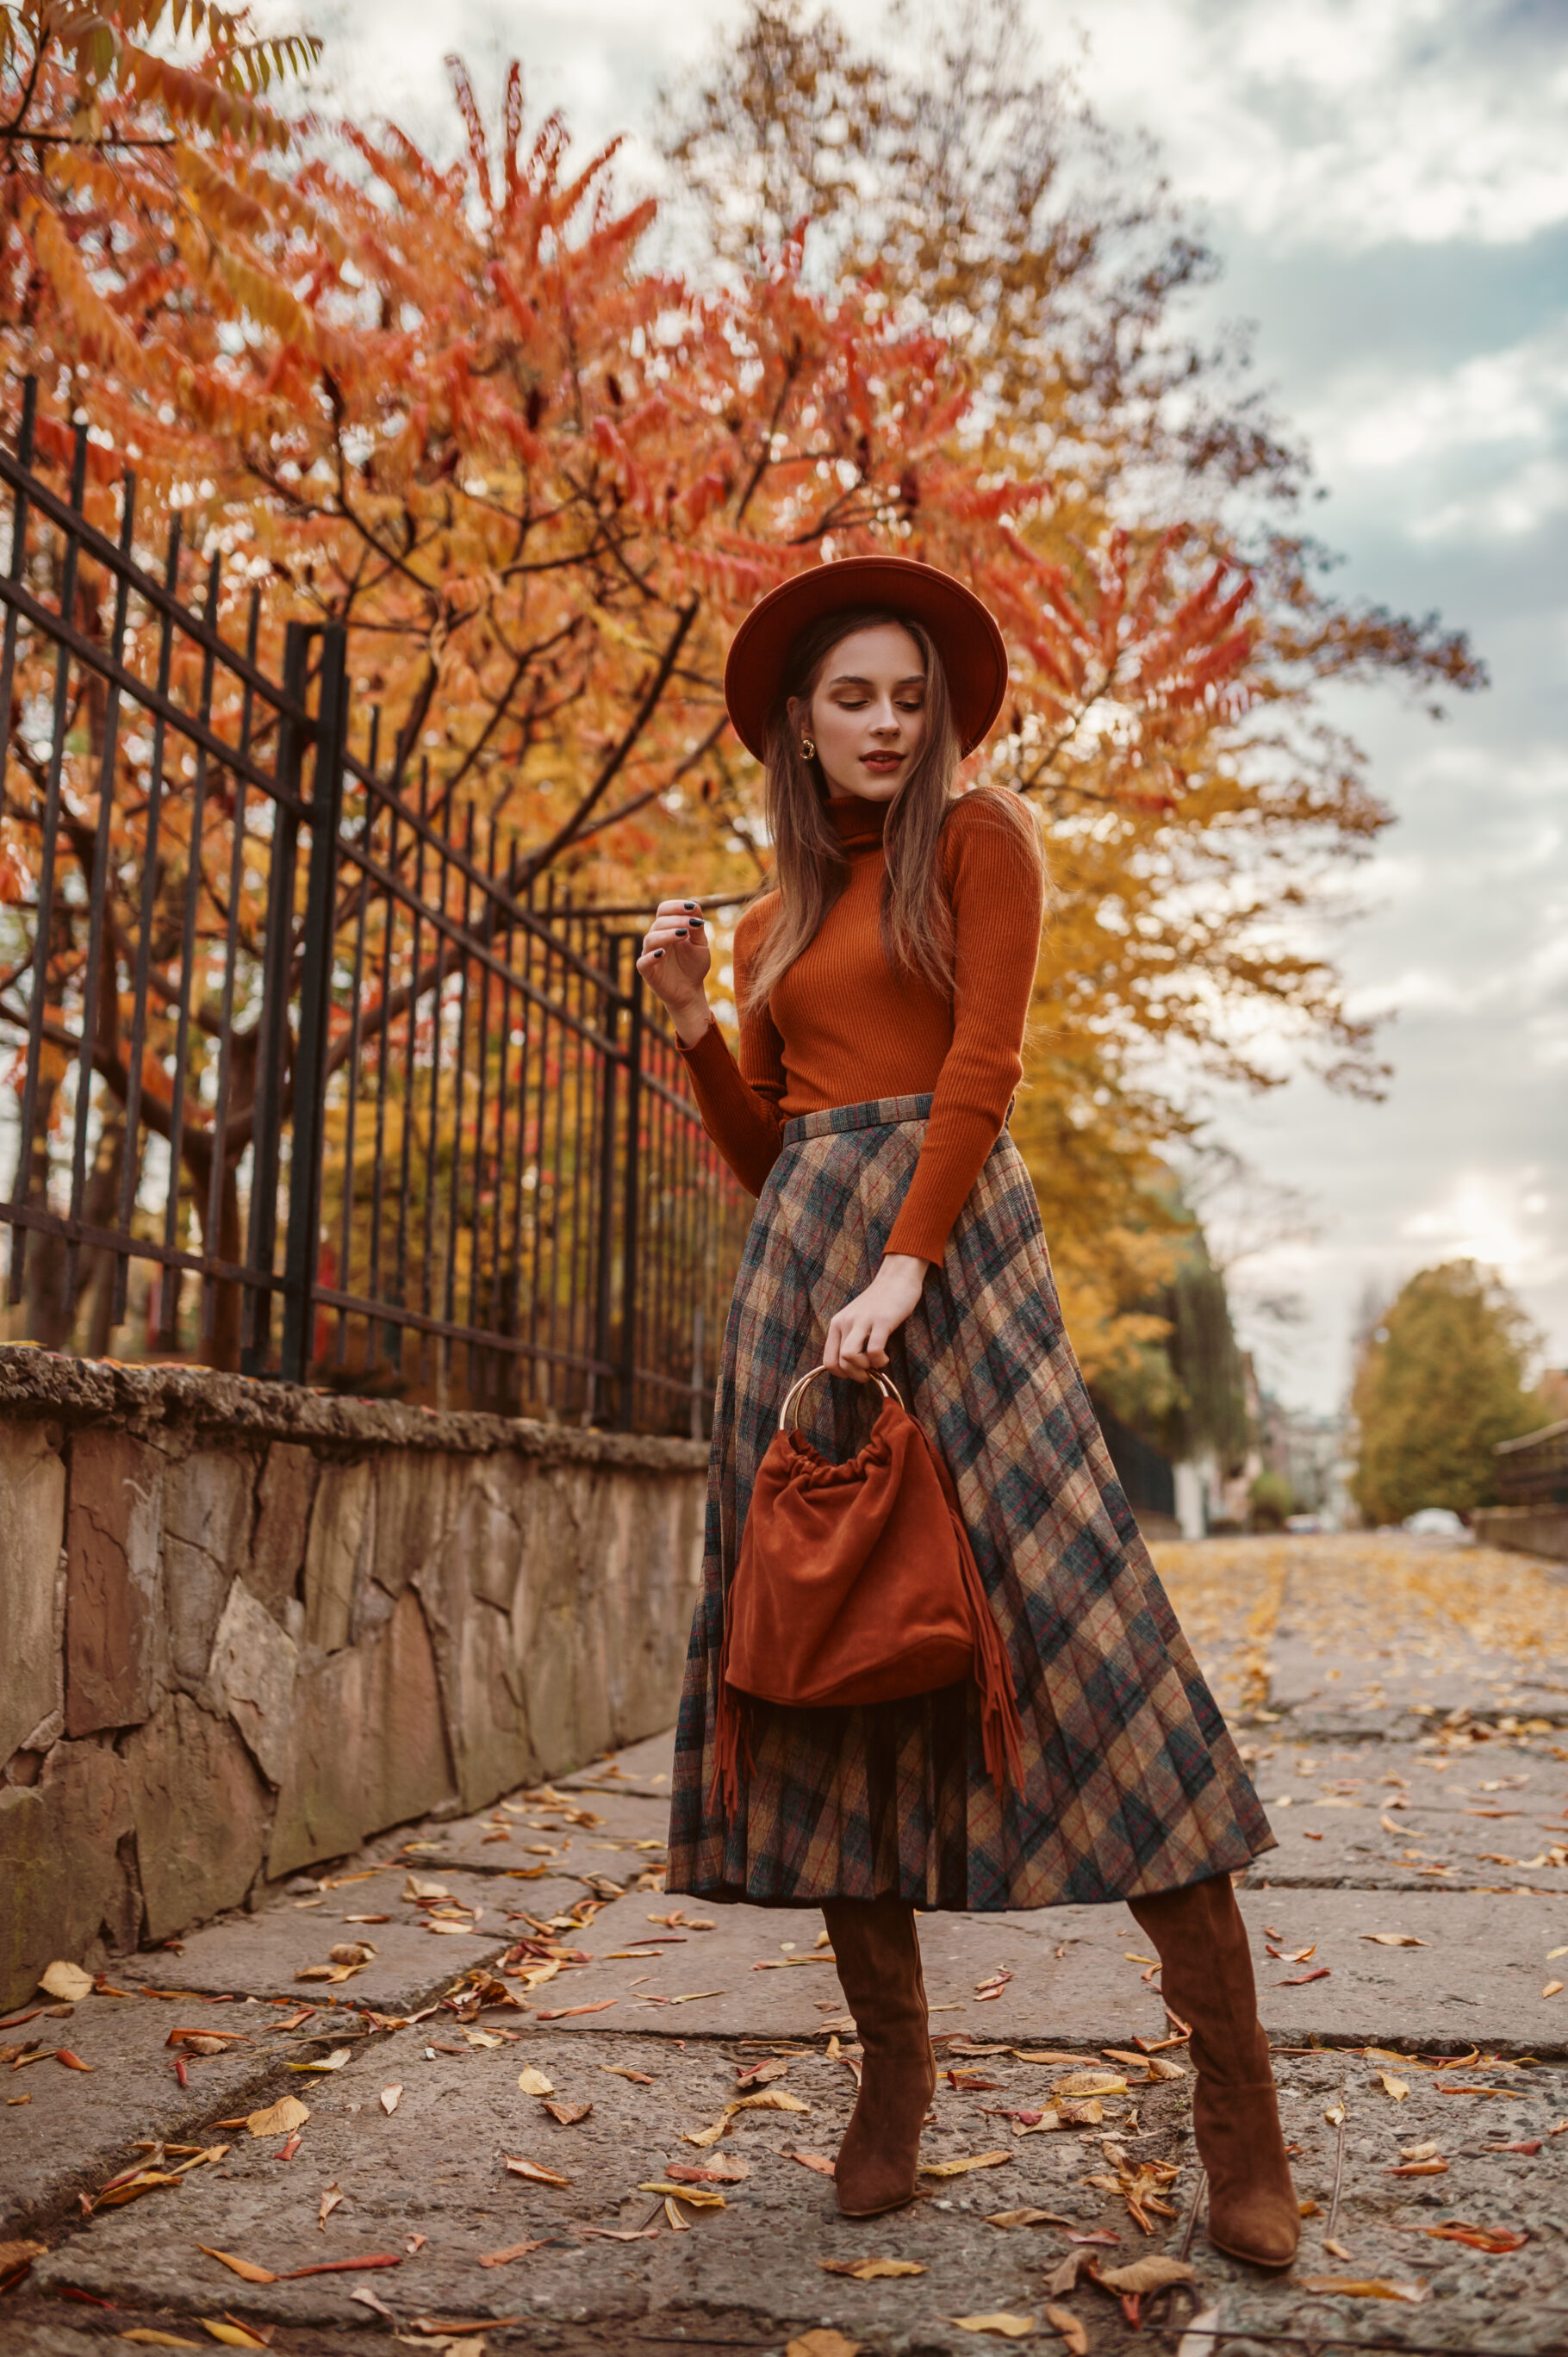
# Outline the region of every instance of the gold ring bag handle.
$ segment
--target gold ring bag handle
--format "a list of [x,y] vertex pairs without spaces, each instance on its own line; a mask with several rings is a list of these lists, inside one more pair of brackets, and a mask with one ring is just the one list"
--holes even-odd
[[[778,1428],[779,1432],[787,1431],[795,1403],[806,1388],[820,1376],[838,1372],[820,1365],[809,1371],[793,1384],[786,1397],[780,1411]],[[875,1383],[885,1397],[893,1399],[902,1407],[904,1404],[895,1385],[882,1371],[871,1370],[869,1378]]]

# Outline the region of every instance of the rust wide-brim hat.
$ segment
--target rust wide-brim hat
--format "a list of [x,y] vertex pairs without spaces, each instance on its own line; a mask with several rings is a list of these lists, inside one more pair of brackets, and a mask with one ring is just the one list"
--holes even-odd
[[725,672],[725,698],[730,719],[744,746],[758,759],[764,758],[767,728],[783,686],[788,653],[800,631],[827,613],[866,606],[908,616],[924,626],[938,647],[948,679],[954,720],[964,757],[983,741],[1000,713],[1007,687],[1008,662],[1000,627],[983,602],[956,576],[912,559],[879,556],[841,558],[792,576],[761,598],[741,623],[730,648]]

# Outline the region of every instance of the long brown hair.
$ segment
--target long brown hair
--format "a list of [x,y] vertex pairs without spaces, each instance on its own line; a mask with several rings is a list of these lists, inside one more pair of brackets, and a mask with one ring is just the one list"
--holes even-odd
[[[902,629],[919,647],[926,682],[925,734],[919,753],[887,810],[884,837],[886,866],[880,915],[882,944],[892,966],[918,975],[944,992],[951,989],[954,943],[951,911],[940,877],[938,853],[961,757],[947,677],[937,646],[920,623],[890,608],[849,608],[822,617],[801,632],[791,648],[766,741],[764,813],[775,851],[774,886],[782,903],[751,973],[747,1005],[765,1006],[774,986],[813,939],[849,880],[849,862],[822,801],[827,781],[816,759],[807,762],[788,711],[789,701],[810,702],[832,650],[855,631],[888,623]],[[1019,820],[1038,847],[1031,813],[1020,807]]]

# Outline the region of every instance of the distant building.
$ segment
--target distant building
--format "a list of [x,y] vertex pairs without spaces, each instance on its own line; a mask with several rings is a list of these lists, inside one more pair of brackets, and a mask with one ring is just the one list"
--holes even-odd
[[1261,1394],[1258,1412],[1259,1445],[1262,1468],[1282,1476],[1291,1487],[1297,1512],[1316,1514],[1329,1529],[1355,1528],[1359,1519],[1348,1492],[1348,1482],[1355,1460],[1349,1417],[1342,1414],[1315,1415],[1289,1408],[1267,1393]]

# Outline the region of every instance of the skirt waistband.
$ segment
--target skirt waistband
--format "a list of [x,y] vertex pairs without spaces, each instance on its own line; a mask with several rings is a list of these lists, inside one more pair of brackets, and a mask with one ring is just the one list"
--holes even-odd
[[[931,1092],[868,1100],[855,1104],[817,1110],[786,1120],[780,1135],[785,1147],[811,1137],[871,1127],[886,1127],[925,1121],[929,1117],[934,1099]],[[1014,1101],[1010,1101],[1003,1127],[1011,1114]]]

